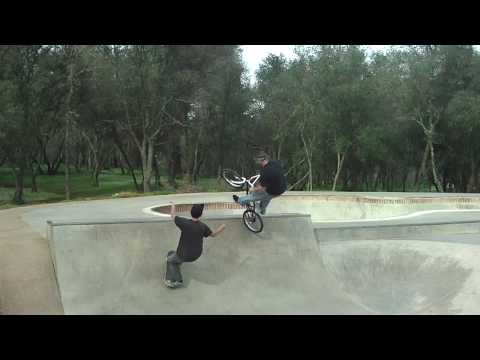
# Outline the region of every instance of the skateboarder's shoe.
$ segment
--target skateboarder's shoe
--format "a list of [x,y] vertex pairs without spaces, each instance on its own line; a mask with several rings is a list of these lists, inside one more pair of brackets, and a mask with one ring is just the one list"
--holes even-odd
[[183,285],[183,282],[167,280],[164,281],[166,286],[170,288],[175,288],[179,287]]
[[164,280],[165,285],[168,287],[173,288],[174,286],[173,282],[169,280]]

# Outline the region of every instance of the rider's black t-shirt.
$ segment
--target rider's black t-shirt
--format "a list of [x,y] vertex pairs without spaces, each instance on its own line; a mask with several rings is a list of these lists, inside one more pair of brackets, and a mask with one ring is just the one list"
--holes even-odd
[[270,160],[265,167],[263,167],[260,173],[260,184],[266,188],[267,193],[274,195],[280,195],[286,191],[287,187],[287,182],[284,173],[283,167],[281,161]]
[[212,233],[211,229],[205,224],[200,221],[196,222],[192,220],[177,216],[176,216],[173,221],[181,231],[181,235],[177,249],[177,254],[184,262],[190,262],[199,258],[202,253],[203,247],[203,238],[211,235]]

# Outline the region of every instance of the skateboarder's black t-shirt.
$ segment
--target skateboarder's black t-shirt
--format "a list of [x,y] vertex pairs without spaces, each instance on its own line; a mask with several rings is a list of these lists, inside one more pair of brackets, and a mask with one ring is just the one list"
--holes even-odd
[[184,262],[190,262],[199,258],[202,253],[203,247],[203,238],[211,235],[212,233],[211,229],[205,224],[200,221],[196,222],[192,220],[177,216],[174,219],[175,224],[181,229],[181,235],[177,249],[177,254]]
[[266,192],[272,195],[281,195],[286,191],[287,187],[287,182],[284,173],[282,165],[280,161],[270,160],[265,167],[263,167],[260,173],[260,184],[266,188]]

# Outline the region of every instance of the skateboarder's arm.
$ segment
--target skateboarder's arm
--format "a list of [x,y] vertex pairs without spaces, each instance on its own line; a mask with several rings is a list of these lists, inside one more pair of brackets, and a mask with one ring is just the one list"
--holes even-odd
[[210,236],[212,237],[216,237],[218,235],[223,232],[226,226],[227,225],[223,224],[221,225],[213,232],[212,232]]

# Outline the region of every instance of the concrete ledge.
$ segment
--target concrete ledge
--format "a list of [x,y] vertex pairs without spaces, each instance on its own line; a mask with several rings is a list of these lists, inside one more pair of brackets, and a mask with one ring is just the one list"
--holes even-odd
[[[409,193],[386,196],[382,193],[377,194],[371,193],[360,194],[354,193],[319,193],[315,192],[309,193],[288,192],[270,203],[269,212],[288,213],[290,209],[311,215],[313,222],[331,221],[335,222],[345,220],[353,221],[358,220],[388,220],[403,216],[410,216],[416,213],[428,211],[458,210],[462,211],[475,210],[480,211],[480,197],[476,195],[464,196],[466,195],[424,194],[415,194]],[[202,200],[200,202],[204,203],[206,211],[223,211],[237,213],[245,208],[231,201],[222,201],[206,202]],[[170,204],[161,203],[142,209],[143,213],[159,217],[169,217]],[[196,201],[191,199],[186,202],[176,203],[178,213],[187,213]]]
[[414,224],[380,225],[366,225],[335,227],[326,227],[314,229],[318,242],[350,240],[382,240],[406,238],[415,238],[415,236],[427,235],[472,234],[480,234],[480,221],[458,221],[456,222],[448,222],[438,223],[432,222],[428,223]]
[[[81,225],[93,225],[116,224],[126,224],[130,223],[134,224],[139,223],[163,223],[172,222],[171,218],[126,218],[122,219],[98,219],[94,220],[90,219],[79,219],[66,222],[62,221],[47,220],[47,226],[58,226]],[[292,213],[286,213],[282,214],[262,215],[262,218],[269,218],[273,219],[284,218],[288,219],[291,218],[310,218],[310,215],[306,214]],[[203,221],[214,221],[242,219],[242,217],[238,215],[218,215],[214,216],[204,216],[200,219]]]

